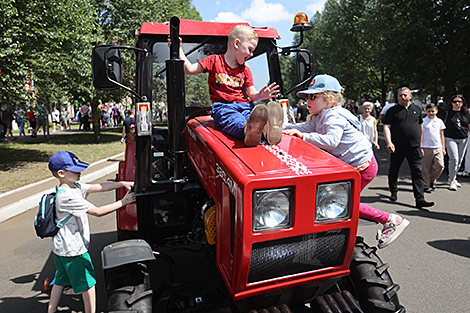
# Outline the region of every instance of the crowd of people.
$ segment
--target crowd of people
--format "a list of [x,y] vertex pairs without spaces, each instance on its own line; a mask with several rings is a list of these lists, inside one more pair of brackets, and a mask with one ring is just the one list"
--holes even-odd
[[[32,138],[36,138],[40,130],[45,137],[48,131],[49,125],[51,125],[51,131],[54,132],[61,130],[71,130],[73,124],[77,124],[79,129],[87,131],[91,130],[92,120],[92,110],[88,103],[76,108],[74,115],[73,109],[70,105],[64,104],[54,104],[51,111],[42,103],[30,104],[27,108],[19,107],[15,110],[12,106],[2,105],[0,112],[0,142],[8,143],[21,137],[25,137],[26,133],[30,133]],[[123,125],[124,119],[128,116],[130,112],[124,104],[113,104],[107,103],[98,105],[98,113],[100,116],[100,127],[117,127]],[[13,130],[18,130],[18,137],[13,136]]]

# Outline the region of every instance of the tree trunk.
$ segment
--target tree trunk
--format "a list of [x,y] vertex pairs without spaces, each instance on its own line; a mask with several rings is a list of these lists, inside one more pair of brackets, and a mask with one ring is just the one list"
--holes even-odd
[[93,100],[91,103],[92,110],[93,114],[93,122],[94,142],[96,143],[101,143],[100,124],[100,115],[98,111],[98,104],[97,100]]

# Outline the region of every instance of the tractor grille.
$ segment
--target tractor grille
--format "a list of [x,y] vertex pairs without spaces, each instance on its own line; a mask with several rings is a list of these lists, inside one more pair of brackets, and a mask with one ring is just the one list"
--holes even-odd
[[252,283],[322,269],[341,265],[344,257],[349,229],[339,229],[337,230],[311,234],[259,243],[255,243],[252,248],[251,258],[248,283]]

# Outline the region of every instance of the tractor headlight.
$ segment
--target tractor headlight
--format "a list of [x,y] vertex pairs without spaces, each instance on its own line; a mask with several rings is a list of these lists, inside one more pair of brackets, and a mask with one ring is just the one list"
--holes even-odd
[[328,222],[342,220],[349,218],[350,214],[350,204],[351,182],[337,182],[335,183],[321,184],[317,186],[315,213],[315,223]]
[[291,226],[292,215],[291,194],[291,188],[281,188],[283,189],[263,190],[255,191],[253,195],[253,231],[257,232],[283,228]]

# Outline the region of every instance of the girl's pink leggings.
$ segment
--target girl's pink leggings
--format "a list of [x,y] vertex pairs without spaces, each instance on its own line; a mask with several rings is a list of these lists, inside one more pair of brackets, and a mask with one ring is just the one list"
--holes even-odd
[[[371,220],[384,224],[389,220],[390,213],[384,212],[366,204],[360,203],[360,209],[359,216],[364,219]],[[361,176],[361,191],[374,179],[378,172],[378,164],[374,155],[373,156],[369,167],[364,170],[360,172]]]

